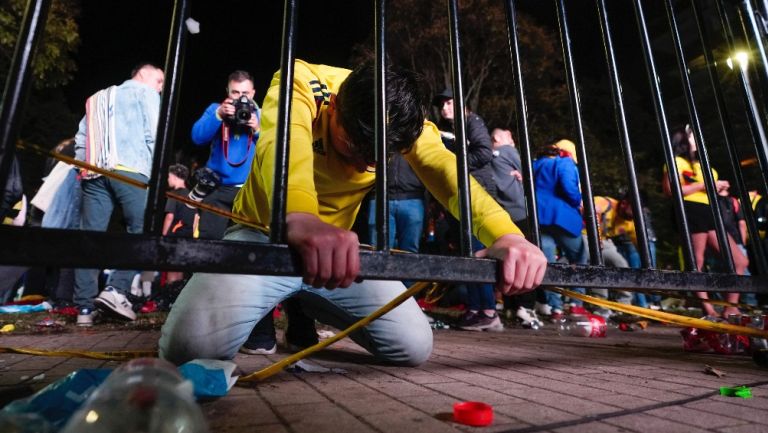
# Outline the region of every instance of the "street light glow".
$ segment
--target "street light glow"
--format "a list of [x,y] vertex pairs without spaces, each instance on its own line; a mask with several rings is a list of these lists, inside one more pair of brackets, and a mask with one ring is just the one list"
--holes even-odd
[[737,51],[733,56],[728,58],[726,61],[727,66],[731,69],[733,69],[733,60],[737,61],[742,70],[746,70],[749,60],[749,56],[747,52],[743,51]]

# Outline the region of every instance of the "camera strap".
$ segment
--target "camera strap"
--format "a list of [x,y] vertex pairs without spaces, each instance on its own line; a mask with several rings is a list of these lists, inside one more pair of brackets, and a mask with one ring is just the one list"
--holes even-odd
[[230,140],[229,137],[230,127],[225,121],[222,125],[222,145],[224,157],[225,161],[232,167],[238,167],[244,164],[248,159],[253,143],[253,132],[249,127],[247,142],[247,147],[243,159],[237,162],[233,162],[229,160],[228,155],[228,149]]

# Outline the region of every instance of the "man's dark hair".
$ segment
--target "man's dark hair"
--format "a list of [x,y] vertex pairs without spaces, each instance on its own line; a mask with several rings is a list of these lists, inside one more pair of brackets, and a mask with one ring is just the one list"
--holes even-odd
[[131,78],[135,77],[139,72],[141,70],[146,67],[151,67],[155,69],[161,70],[161,68],[155,64],[150,62],[143,62],[138,64],[132,69],[131,74]]
[[177,177],[185,181],[186,181],[189,175],[189,169],[185,166],[181,164],[173,164],[168,168],[169,173],[173,174]]
[[[387,147],[388,153],[397,151],[403,153],[410,149],[423,130],[423,124],[426,117],[426,86],[423,78],[414,72],[388,66],[386,71]],[[351,142],[367,161],[375,161],[374,127],[375,123],[375,105],[374,62],[367,61],[355,69],[342,84],[338,92],[336,100],[339,122],[346,132]]]
[[227,83],[234,81],[238,83],[248,80],[249,81],[254,82],[253,78],[249,72],[241,70],[237,70],[229,74]]

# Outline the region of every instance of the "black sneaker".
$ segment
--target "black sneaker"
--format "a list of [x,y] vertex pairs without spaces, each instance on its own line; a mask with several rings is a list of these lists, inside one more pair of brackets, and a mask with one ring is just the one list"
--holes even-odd
[[499,316],[495,313],[491,316],[486,315],[484,312],[479,312],[467,311],[459,320],[456,326],[460,329],[472,331],[502,331],[504,328],[500,320]]
[[240,353],[252,355],[268,355],[276,353],[277,346],[276,345],[276,341],[272,340],[271,342],[267,341],[261,342],[255,342],[247,341],[239,350]]

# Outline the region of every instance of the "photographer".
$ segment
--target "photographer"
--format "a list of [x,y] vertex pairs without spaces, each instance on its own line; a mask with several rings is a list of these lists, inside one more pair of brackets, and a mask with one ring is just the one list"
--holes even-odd
[[[228,76],[227,97],[221,104],[215,103],[211,104],[193,126],[191,136],[195,146],[211,146],[210,153],[206,166],[196,171],[193,178],[190,198],[229,211],[238,192],[248,175],[260,129],[260,109],[253,99],[255,93],[253,79],[248,72],[237,70]],[[228,219],[205,211],[201,211],[199,226],[199,237],[203,239],[221,239],[227,227]]]

